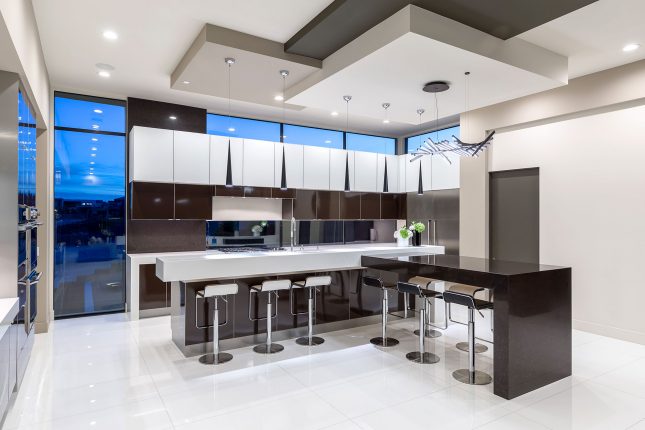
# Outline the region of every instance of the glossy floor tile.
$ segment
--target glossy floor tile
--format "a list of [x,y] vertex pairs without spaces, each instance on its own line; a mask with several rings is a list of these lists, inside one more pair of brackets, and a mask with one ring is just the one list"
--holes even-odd
[[[405,360],[405,353],[417,349],[418,338],[412,334],[417,321],[393,319],[388,334],[401,342],[394,348],[376,348],[369,343],[369,338],[380,335],[380,327],[376,325],[323,334],[325,344],[313,348],[301,347],[291,341],[280,342],[286,347],[282,353],[270,356],[257,355],[249,348],[233,349],[234,360],[218,367],[200,365],[196,357],[185,358],[171,341],[170,320],[167,316],[129,322],[124,314],[55,321],[50,333],[37,336],[27,375],[2,428],[7,430],[142,429],[285,429],[355,430],[427,427],[449,429],[514,430],[572,429],[645,430],[645,346],[578,331],[573,332],[574,374],[570,377],[510,401],[492,395],[492,385],[475,387],[459,384],[451,376],[454,369],[467,367],[467,354],[457,350],[455,344],[466,339],[466,327],[452,324],[440,338],[428,340],[428,349],[438,355],[442,361],[431,365],[418,365]],[[478,368],[492,374],[494,347],[489,344],[489,351],[476,357]]]

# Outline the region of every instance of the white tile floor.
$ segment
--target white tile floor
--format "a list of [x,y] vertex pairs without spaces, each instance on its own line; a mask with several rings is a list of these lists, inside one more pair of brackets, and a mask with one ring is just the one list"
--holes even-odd
[[[428,342],[441,359],[438,364],[422,366],[405,361],[404,353],[416,349],[417,338],[409,332],[416,326],[414,320],[393,321],[390,334],[402,341],[396,349],[380,350],[369,344],[368,339],[380,333],[378,325],[325,334],[326,343],[314,348],[300,347],[292,341],[284,341],[285,351],[275,356],[259,356],[247,348],[232,351],[235,360],[220,367],[202,366],[195,358],[186,360],[170,341],[169,318],[157,318],[128,323],[124,314],[56,321],[50,333],[38,336],[25,381],[2,429],[111,429],[174,429],[183,430],[212,429],[241,430],[272,429],[324,429],[335,430],[413,428],[509,430],[566,429],[645,430],[645,346],[625,342],[581,332],[574,331],[574,376],[510,401],[492,395],[492,386],[472,387],[457,383],[451,377],[452,370],[467,365],[467,354],[454,349],[454,343],[465,338],[465,327],[454,325],[440,338]],[[490,352],[477,356],[479,369],[491,372],[492,358]]]

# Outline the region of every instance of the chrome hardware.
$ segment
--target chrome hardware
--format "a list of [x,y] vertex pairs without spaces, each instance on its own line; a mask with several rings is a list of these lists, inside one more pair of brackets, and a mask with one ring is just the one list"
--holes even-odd
[[290,247],[292,253],[294,250],[295,239],[296,229],[296,222],[295,217],[291,217],[290,234]]
[[[228,322],[228,302],[227,298],[221,297],[214,297],[215,301],[215,308],[214,312],[217,313],[219,309],[218,306],[218,299],[220,298],[225,301],[226,305],[225,306],[225,314],[226,318],[225,318],[223,323],[219,323],[218,326],[225,326]],[[209,325],[201,326],[198,324],[197,315],[197,299],[208,300],[197,295],[195,297],[195,325],[197,329],[206,329],[214,327],[213,325]],[[218,321],[220,316],[217,316]]]

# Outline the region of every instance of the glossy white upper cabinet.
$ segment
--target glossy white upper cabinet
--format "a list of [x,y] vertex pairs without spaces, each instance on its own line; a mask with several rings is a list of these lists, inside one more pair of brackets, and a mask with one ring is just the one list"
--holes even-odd
[[355,151],[354,155],[355,159],[354,173],[355,177],[355,190],[363,192],[373,192],[382,191],[382,189],[377,191],[377,185],[378,181],[377,179],[378,153]]
[[303,146],[303,188],[307,189],[324,190],[329,190],[330,184],[330,149],[326,148],[311,146]]
[[336,191],[343,191],[345,186],[345,178],[347,167],[349,167],[348,171],[350,184],[350,190],[355,190],[354,173],[354,151],[347,151],[339,149],[330,149],[329,173],[330,177],[329,189]]
[[377,192],[384,192],[385,167],[387,163],[388,187],[388,193],[399,193],[399,156],[393,155],[377,154],[378,158],[377,179]]
[[446,155],[450,160],[452,164],[448,164],[446,160],[439,156],[432,157],[432,189],[435,190],[454,189],[459,188],[460,180],[460,158],[458,155],[451,153],[446,153]]
[[422,186],[424,191],[432,190],[432,161],[430,156],[425,156],[412,162],[409,161],[414,157],[410,154],[404,154],[406,155],[401,157],[404,158],[405,168],[406,172],[405,177],[405,192],[417,192],[419,184],[419,176],[421,173],[422,179]]
[[244,146],[242,138],[231,138],[223,136],[210,136],[210,183],[214,185],[226,185],[226,176],[228,149],[230,139],[231,161],[231,169],[233,185],[243,185],[243,166]]
[[298,189],[303,188],[303,145],[286,144],[277,142],[274,146],[275,153],[274,154],[275,169],[274,183],[276,188],[279,188],[281,184],[281,178],[283,154],[284,149],[284,161],[287,184],[287,188],[294,188]]
[[134,126],[131,131],[129,138],[129,177],[130,181],[144,181],[149,182],[174,183],[174,177],[173,130],[168,130]]
[[174,131],[174,182],[182,184],[196,184],[209,185],[210,168],[209,161],[210,153],[209,136],[205,134],[177,131]]
[[257,187],[274,187],[275,167],[274,156],[274,142],[268,141],[248,139],[244,139],[243,174],[243,185]]

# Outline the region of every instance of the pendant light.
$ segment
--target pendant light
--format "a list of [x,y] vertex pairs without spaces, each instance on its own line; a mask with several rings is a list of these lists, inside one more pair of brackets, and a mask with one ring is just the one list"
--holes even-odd
[[[281,128],[283,132],[281,139],[284,142],[284,126],[286,121],[285,99],[286,83],[286,79],[289,74],[289,70],[280,70],[280,74],[282,78],[283,89],[282,94],[282,106],[283,120]],[[281,176],[280,189],[285,192],[288,188],[287,186],[286,167],[285,152],[284,143],[283,144],[282,151],[281,172]]]
[[387,160],[387,156],[385,156],[384,159],[384,179],[383,192],[385,193],[389,192],[388,179],[388,173]]
[[[235,132],[235,128],[232,127],[231,120],[231,66],[235,63],[235,59],[230,57],[225,58],[225,62],[228,68],[228,78],[227,82],[228,92],[228,130],[230,133]],[[229,188],[233,187],[232,173],[231,150],[231,141],[229,136],[228,143],[227,161],[226,176],[225,187]]]
[[[422,163],[423,162],[419,161],[419,169],[418,188],[417,193],[418,195],[422,195],[424,194],[423,190],[422,169]],[[421,108],[420,108],[416,111],[419,117],[419,127],[421,128],[422,119],[421,118],[425,110]]]
[[[349,166],[348,151],[346,155],[345,178],[344,191],[347,192],[351,191],[350,183],[349,170]],[[347,135],[349,128],[349,103],[353,97],[350,95],[346,95],[342,97],[346,104],[346,121],[345,136]]]
[[383,102],[382,106],[384,110],[384,116],[383,123],[385,124],[389,124],[390,122],[388,114],[388,108],[390,107],[390,103],[386,103],[388,102],[384,103]]

